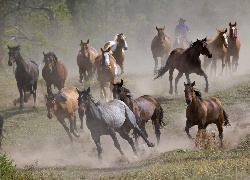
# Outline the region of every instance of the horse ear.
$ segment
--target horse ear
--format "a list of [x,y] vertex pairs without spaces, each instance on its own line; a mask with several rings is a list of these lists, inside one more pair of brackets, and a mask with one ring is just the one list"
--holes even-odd
[[88,95],[90,92],[90,87],[88,87],[87,92]]
[[164,25],[163,30],[165,30],[165,26]]
[[158,32],[158,27],[156,25],[156,29]]
[[78,93],[79,94],[80,94],[80,90],[76,87],[76,89]]
[[89,42],[89,38],[87,41],[87,45]]
[[231,26],[231,22],[230,21],[229,26]]
[[237,25],[236,21],[235,23],[235,27]]
[[7,46],[9,50],[11,49],[9,48],[11,47]]
[[192,87],[195,86],[195,80],[191,85]]
[[99,48],[101,49],[101,52],[103,52],[103,48]]
[[121,79],[121,83],[120,83],[122,87],[123,85],[123,79]]
[[184,86],[186,86],[186,83],[184,81]]
[[44,57],[45,55],[45,53],[43,52]]
[[227,28],[226,27],[225,32],[227,32]]

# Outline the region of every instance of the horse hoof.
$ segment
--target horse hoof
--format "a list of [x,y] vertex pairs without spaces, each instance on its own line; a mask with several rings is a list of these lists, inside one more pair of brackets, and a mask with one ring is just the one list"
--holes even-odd
[[83,83],[83,80],[79,79],[79,82],[82,83]]
[[208,88],[205,88],[204,92],[205,91],[207,94],[208,92]]
[[154,147],[156,145],[154,143],[150,143],[149,142],[148,147]]
[[80,126],[80,129],[83,129],[83,126]]
[[173,92],[172,89],[171,91],[170,89],[169,94],[171,94],[172,96]]

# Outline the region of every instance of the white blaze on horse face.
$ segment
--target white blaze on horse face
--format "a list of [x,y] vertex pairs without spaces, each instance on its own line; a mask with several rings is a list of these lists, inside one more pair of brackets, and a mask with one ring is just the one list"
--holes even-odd
[[127,50],[128,48],[128,46],[126,40],[124,38],[124,49]]
[[232,34],[235,39],[235,27],[231,27],[232,31]]
[[105,61],[105,65],[108,66],[110,65],[109,52],[105,52],[104,55]]
[[116,76],[118,73],[117,67],[116,63],[114,63],[115,73]]
[[224,39],[225,43],[225,45],[228,45],[227,37],[226,33],[222,33],[224,34],[222,35]]

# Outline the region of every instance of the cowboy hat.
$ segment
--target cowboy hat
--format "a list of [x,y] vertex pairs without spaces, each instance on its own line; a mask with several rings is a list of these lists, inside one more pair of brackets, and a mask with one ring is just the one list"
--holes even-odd
[[186,20],[185,21],[182,17],[181,19],[180,17],[179,22],[185,22]]

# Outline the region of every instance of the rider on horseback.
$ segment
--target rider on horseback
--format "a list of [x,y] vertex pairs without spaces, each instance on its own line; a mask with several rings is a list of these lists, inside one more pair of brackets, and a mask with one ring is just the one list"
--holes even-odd
[[186,19],[185,21],[183,18],[180,18],[179,20],[179,24],[176,26],[175,31],[175,38],[177,43],[178,41],[178,44],[182,44],[180,43],[180,39],[178,38],[182,38],[183,40],[183,42],[186,42],[184,43],[189,44],[189,41],[187,37],[187,32],[190,33],[189,27],[185,24]]

